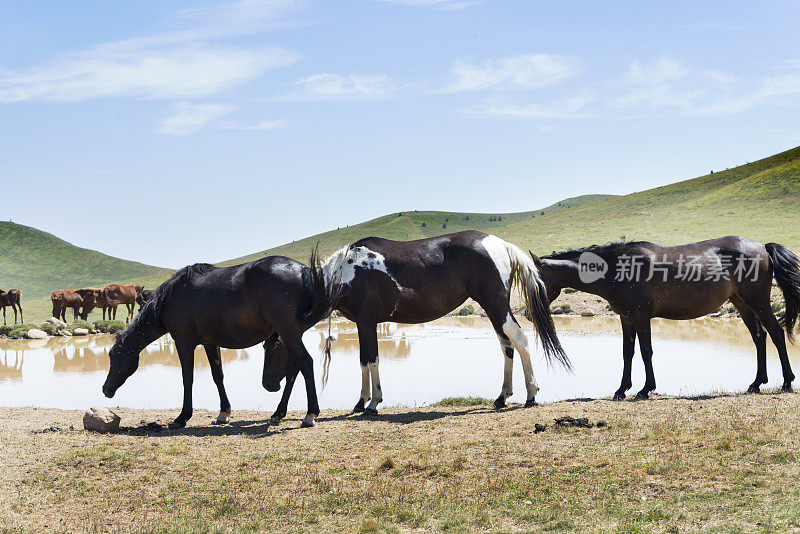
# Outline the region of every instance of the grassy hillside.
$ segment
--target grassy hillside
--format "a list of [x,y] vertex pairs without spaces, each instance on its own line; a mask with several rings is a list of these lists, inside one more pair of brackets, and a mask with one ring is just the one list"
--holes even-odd
[[440,235],[470,229],[478,229],[497,233],[500,228],[525,221],[534,221],[543,216],[569,210],[605,199],[614,198],[613,195],[595,194],[569,198],[547,207],[529,211],[510,213],[476,213],[429,211],[415,211],[394,213],[351,226],[336,229],[277,247],[225,262],[220,265],[232,265],[254,260],[267,255],[283,255],[306,261],[312,248],[319,242],[321,254],[328,254],[347,244],[367,236],[374,236],[398,240],[410,240]]
[[77,247],[48,233],[29,227],[9,222],[0,222],[0,288],[5,289],[16,288],[22,291],[23,301],[49,295],[53,290],[98,285],[141,276],[166,273],[165,269],[112,257],[95,251]]
[[574,208],[567,213],[554,213],[508,225],[494,231],[498,236],[539,253],[612,241],[620,238],[656,241],[666,246],[735,234],[765,242],[772,241],[784,244],[796,250],[800,248],[800,147],[765,159],[725,171],[645,191],[607,199]]

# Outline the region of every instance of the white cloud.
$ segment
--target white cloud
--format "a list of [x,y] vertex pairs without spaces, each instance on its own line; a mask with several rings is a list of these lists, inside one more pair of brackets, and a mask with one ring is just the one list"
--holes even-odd
[[253,131],[274,130],[288,127],[288,122],[282,118],[277,120],[267,121],[260,121],[254,124],[243,124],[230,121],[220,122],[216,127],[219,129],[230,130]]
[[202,128],[207,124],[220,118],[235,110],[235,106],[223,104],[213,104],[209,103],[201,104],[197,104],[181,102],[174,105],[172,112],[169,116],[163,119],[158,130],[160,133],[177,136],[184,136],[194,133]]
[[69,102],[111,97],[126,97],[147,99],[196,98],[214,95],[247,81],[261,77],[269,70],[286,66],[298,60],[298,55],[279,48],[251,49],[208,45],[205,41],[264,31],[293,3],[285,0],[262,1],[245,0],[218,6],[184,12],[177,19],[177,28],[160,34],[121,40],[98,45],[83,51],[61,54],[43,64],[16,71],[0,70],[0,102],[41,101]]
[[589,105],[594,102],[594,98],[587,94],[574,96],[541,102],[533,102],[521,103],[492,101],[464,112],[467,114],[485,117],[508,117],[550,119],[567,119],[588,118],[592,116],[588,109]]
[[348,75],[322,73],[302,78],[292,84],[298,88],[296,92],[278,97],[278,100],[291,101],[355,100],[360,100],[382,98],[393,94],[395,90],[387,75],[358,75],[354,74]]
[[576,75],[582,70],[580,64],[576,59],[560,55],[531,54],[489,59],[479,64],[474,64],[460,59],[454,63],[451,73],[451,83],[436,92],[450,93],[491,88],[516,89],[531,89],[552,86]]
[[408,6],[414,6],[430,8],[442,10],[459,10],[478,3],[477,0],[473,1],[474,0],[376,0],[379,1]]

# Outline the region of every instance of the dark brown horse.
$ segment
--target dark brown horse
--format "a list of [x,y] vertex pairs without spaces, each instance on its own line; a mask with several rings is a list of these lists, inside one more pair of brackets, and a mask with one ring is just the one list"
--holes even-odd
[[139,307],[139,311],[140,313],[146,302],[151,299],[154,292],[153,290],[148,290],[144,289],[136,296],[136,302]]
[[14,312],[14,324],[17,324],[17,307],[19,310],[20,322],[24,324],[24,319],[22,314],[21,299],[21,292],[17,289],[12,289],[6,292],[0,289],[0,306],[3,310],[4,325],[6,325],[6,307],[11,306]]
[[[313,360],[305,348],[301,338],[306,329],[331,314],[332,299],[326,288],[315,252],[311,258],[311,268],[289,258],[274,256],[241,265],[219,268],[206,264],[196,264],[182,269],[156,289],[152,297],[126,330],[120,333],[109,353],[111,365],[102,391],[109,399],[138,367],[140,350],[166,333],[170,333],[177,349],[182,369],[184,392],[182,411],[170,426],[183,427],[192,414],[192,395],[194,348],[203,344],[211,366],[212,375],[220,396],[221,410],[217,421],[228,422],[230,414],[230,405],[224,388],[220,348],[246,348],[269,339],[264,348],[272,354],[264,358],[300,371],[305,379],[308,402],[308,412],[302,426],[312,426],[319,412],[313,372]],[[280,384],[261,380],[268,391],[277,391]]]
[[[623,334],[623,373],[621,385],[614,395],[615,400],[624,400],[626,391],[631,387],[631,366],[637,336],[647,377],[643,389],[636,394],[636,399],[646,399],[656,386],[653,369],[650,321],[653,317],[681,320],[697,318],[712,312],[729,300],[737,309],[750,332],[757,349],[757,369],[755,381],[748,388],[748,392],[758,392],[761,385],[767,383],[766,356],[766,339],[767,333],[777,348],[783,372],[783,390],[789,392],[794,378],[787,355],[783,326],[791,341],[793,329],[800,309],[800,261],[789,249],[774,243],[765,244],[735,236],[726,237],[673,247],[664,247],[648,242],[617,243],[555,253],[539,258],[531,254],[547,286],[548,300],[554,300],[565,286],[597,295],[607,300],[612,310],[620,315]],[[770,295],[773,276],[782,291],[786,304],[786,312],[779,321],[771,310]]]
[[103,317],[104,321],[106,318],[106,312],[108,309],[108,318],[111,319],[111,309],[106,302],[105,297],[104,289],[92,288],[81,288],[74,291],[83,297],[83,306],[81,316],[83,320],[87,320],[89,313],[96,308],[102,309]]
[[[354,410],[377,415],[377,405],[383,400],[378,368],[377,324],[386,321],[405,323],[424,323],[446,315],[471,297],[484,308],[500,341],[504,364],[504,382],[494,406],[501,409],[512,392],[512,377],[514,348],[520,353],[527,388],[526,406],[533,406],[538,388],[532,369],[527,338],[511,312],[510,297],[512,286],[517,285],[521,291],[542,343],[547,358],[555,357],[567,367],[570,362],[560,346],[550,314],[544,285],[532,260],[519,248],[494,236],[475,231],[466,231],[432,238],[406,242],[399,242],[370,237],[343,248],[326,260],[323,269],[328,286],[334,288],[337,295],[335,308],[358,326],[362,383],[361,393]],[[273,366],[272,382],[280,381],[283,377],[278,366]],[[292,372],[287,375],[287,390],[291,388]]]
[[68,289],[63,289],[51,293],[50,297],[53,305],[52,312],[52,316],[66,322],[66,310],[70,308],[73,310],[73,320],[77,320],[81,316],[80,312],[83,305],[83,298],[79,294],[72,290]]
[[136,300],[137,296],[144,290],[143,286],[135,285],[126,285],[110,284],[103,289],[103,296],[109,310],[109,319],[116,319],[116,314],[117,306],[121,304],[125,304],[127,311],[126,322],[130,322],[134,315]]

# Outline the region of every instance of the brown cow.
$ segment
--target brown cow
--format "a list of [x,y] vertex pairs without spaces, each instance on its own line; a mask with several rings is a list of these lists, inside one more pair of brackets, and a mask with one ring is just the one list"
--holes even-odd
[[84,288],[75,290],[76,293],[80,294],[83,299],[83,306],[81,316],[82,320],[87,320],[89,314],[93,309],[98,308],[102,309],[104,321],[106,318],[106,309],[109,309],[109,320],[111,311],[105,299],[104,290],[96,288]]
[[137,297],[144,290],[143,286],[110,284],[104,288],[103,293],[107,305],[110,309],[110,313],[113,313],[113,318],[116,319],[116,309],[119,304],[125,304],[128,312],[126,318],[126,323],[130,321],[134,315],[135,306]]
[[66,323],[66,308],[73,308],[74,320],[78,320],[80,310],[83,305],[83,298],[79,294],[72,290],[68,289],[64,289],[52,292],[50,297],[53,304],[53,317],[59,318]]
[[17,324],[17,309],[19,307],[20,323],[25,323],[22,315],[21,298],[21,292],[17,289],[12,289],[7,292],[0,289],[0,306],[3,310],[4,327],[6,324],[6,307],[11,306],[14,311],[15,318],[14,319],[14,324]]

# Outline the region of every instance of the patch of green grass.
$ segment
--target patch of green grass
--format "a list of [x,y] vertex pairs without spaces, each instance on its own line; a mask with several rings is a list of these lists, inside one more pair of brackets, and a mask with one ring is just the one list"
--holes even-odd
[[126,323],[122,321],[114,320],[99,320],[94,322],[94,326],[102,333],[115,333],[124,330],[126,327]]
[[489,405],[493,402],[491,400],[479,397],[471,396],[466,397],[448,397],[436,403],[432,404],[432,406],[450,407],[456,407],[458,406],[463,407]]

